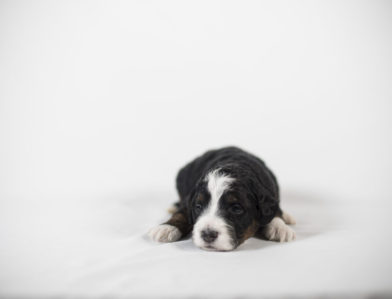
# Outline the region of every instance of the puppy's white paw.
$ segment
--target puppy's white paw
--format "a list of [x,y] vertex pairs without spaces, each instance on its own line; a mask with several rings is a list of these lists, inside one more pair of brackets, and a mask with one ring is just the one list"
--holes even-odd
[[295,240],[296,236],[294,230],[284,223],[284,222],[281,218],[275,217],[267,226],[265,230],[265,235],[268,240],[282,242],[287,242]]
[[282,216],[283,219],[285,223],[289,225],[293,225],[296,224],[296,219],[295,221],[294,217],[287,213],[283,211]]
[[178,211],[178,207],[174,204],[168,208],[167,211],[168,213],[173,214],[177,212]]
[[167,224],[161,224],[151,229],[148,234],[152,240],[159,242],[173,242],[179,240],[181,236],[181,233],[177,227]]

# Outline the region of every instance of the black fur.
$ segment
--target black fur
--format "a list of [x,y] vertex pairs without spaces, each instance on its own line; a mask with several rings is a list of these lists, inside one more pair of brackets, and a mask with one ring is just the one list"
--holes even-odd
[[178,227],[184,236],[192,231],[193,226],[204,208],[208,205],[209,195],[204,178],[211,171],[217,169],[222,173],[235,179],[228,191],[223,194],[219,202],[220,215],[230,224],[230,231],[235,246],[237,246],[260,230],[276,216],[281,216],[281,211],[279,207],[279,189],[277,181],[274,175],[267,167],[263,161],[255,156],[236,147],[228,147],[209,151],[189,163],[180,170],[177,176],[176,183],[180,199],[178,205],[178,210],[167,223]]

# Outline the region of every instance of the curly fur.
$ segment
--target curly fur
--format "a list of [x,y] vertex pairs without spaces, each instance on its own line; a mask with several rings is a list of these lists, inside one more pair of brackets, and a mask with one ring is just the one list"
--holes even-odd
[[[193,230],[194,243],[203,249],[224,250],[231,250],[235,248],[248,238],[260,233],[270,239],[276,240],[280,238],[274,234],[272,239],[271,231],[283,231],[281,222],[272,220],[277,217],[282,218],[285,222],[289,215],[283,213],[279,206],[279,188],[276,178],[272,172],[261,159],[247,152],[236,147],[227,147],[215,150],[211,150],[198,157],[183,167],[177,175],[176,184],[180,199],[171,219],[165,223],[176,227],[181,232],[181,236],[185,236]],[[201,233],[213,230],[218,234],[215,241],[204,242]],[[233,205],[240,206],[240,212],[233,210]],[[218,194],[210,188],[220,188]],[[279,230],[273,223],[280,224]],[[292,216],[289,222],[294,222]],[[218,186],[219,181],[224,185]],[[294,238],[282,238],[286,240]],[[205,219],[208,213],[208,220]]]

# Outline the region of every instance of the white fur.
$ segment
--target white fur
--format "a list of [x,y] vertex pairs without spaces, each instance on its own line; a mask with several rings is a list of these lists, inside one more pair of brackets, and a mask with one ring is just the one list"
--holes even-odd
[[[228,225],[223,218],[219,216],[219,210],[218,208],[219,200],[224,192],[230,188],[230,185],[234,179],[228,176],[219,173],[219,169],[216,169],[208,174],[205,179],[207,182],[207,188],[211,196],[209,204],[198,219],[193,230],[193,240],[196,245],[203,249],[212,249],[206,246],[212,246],[216,250],[230,250],[234,249],[228,229]],[[207,244],[201,237],[201,232],[207,228],[218,232],[218,237],[214,242]]]
[[282,217],[285,223],[289,225],[293,225],[296,224],[296,219],[295,221],[294,217],[289,214],[285,212],[283,212]]
[[174,204],[168,208],[167,211],[168,213],[173,214],[177,212],[178,211],[178,207]]
[[267,239],[274,241],[283,242],[287,242],[295,240],[296,236],[294,230],[292,229],[287,225],[285,223],[282,219],[278,217],[274,217],[271,222],[267,225],[265,232],[265,235]]
[[181,238],[181,233],[177,227],[167,224],[161,224],[151,229],[148,234],[152,240],[159,242],[172,242],[176,241]]

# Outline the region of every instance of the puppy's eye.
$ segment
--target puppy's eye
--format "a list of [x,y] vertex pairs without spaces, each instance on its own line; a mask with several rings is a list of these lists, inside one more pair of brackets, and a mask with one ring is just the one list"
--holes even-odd
[[229,211],[234,214],[239,215],[243,213],[244,211],[243,207],[239,204],[234,204],[230,206]]
[[195,207],[195,212],[198,213],[201,211],[202,207],[202,205],[200,204],[196,204]]

